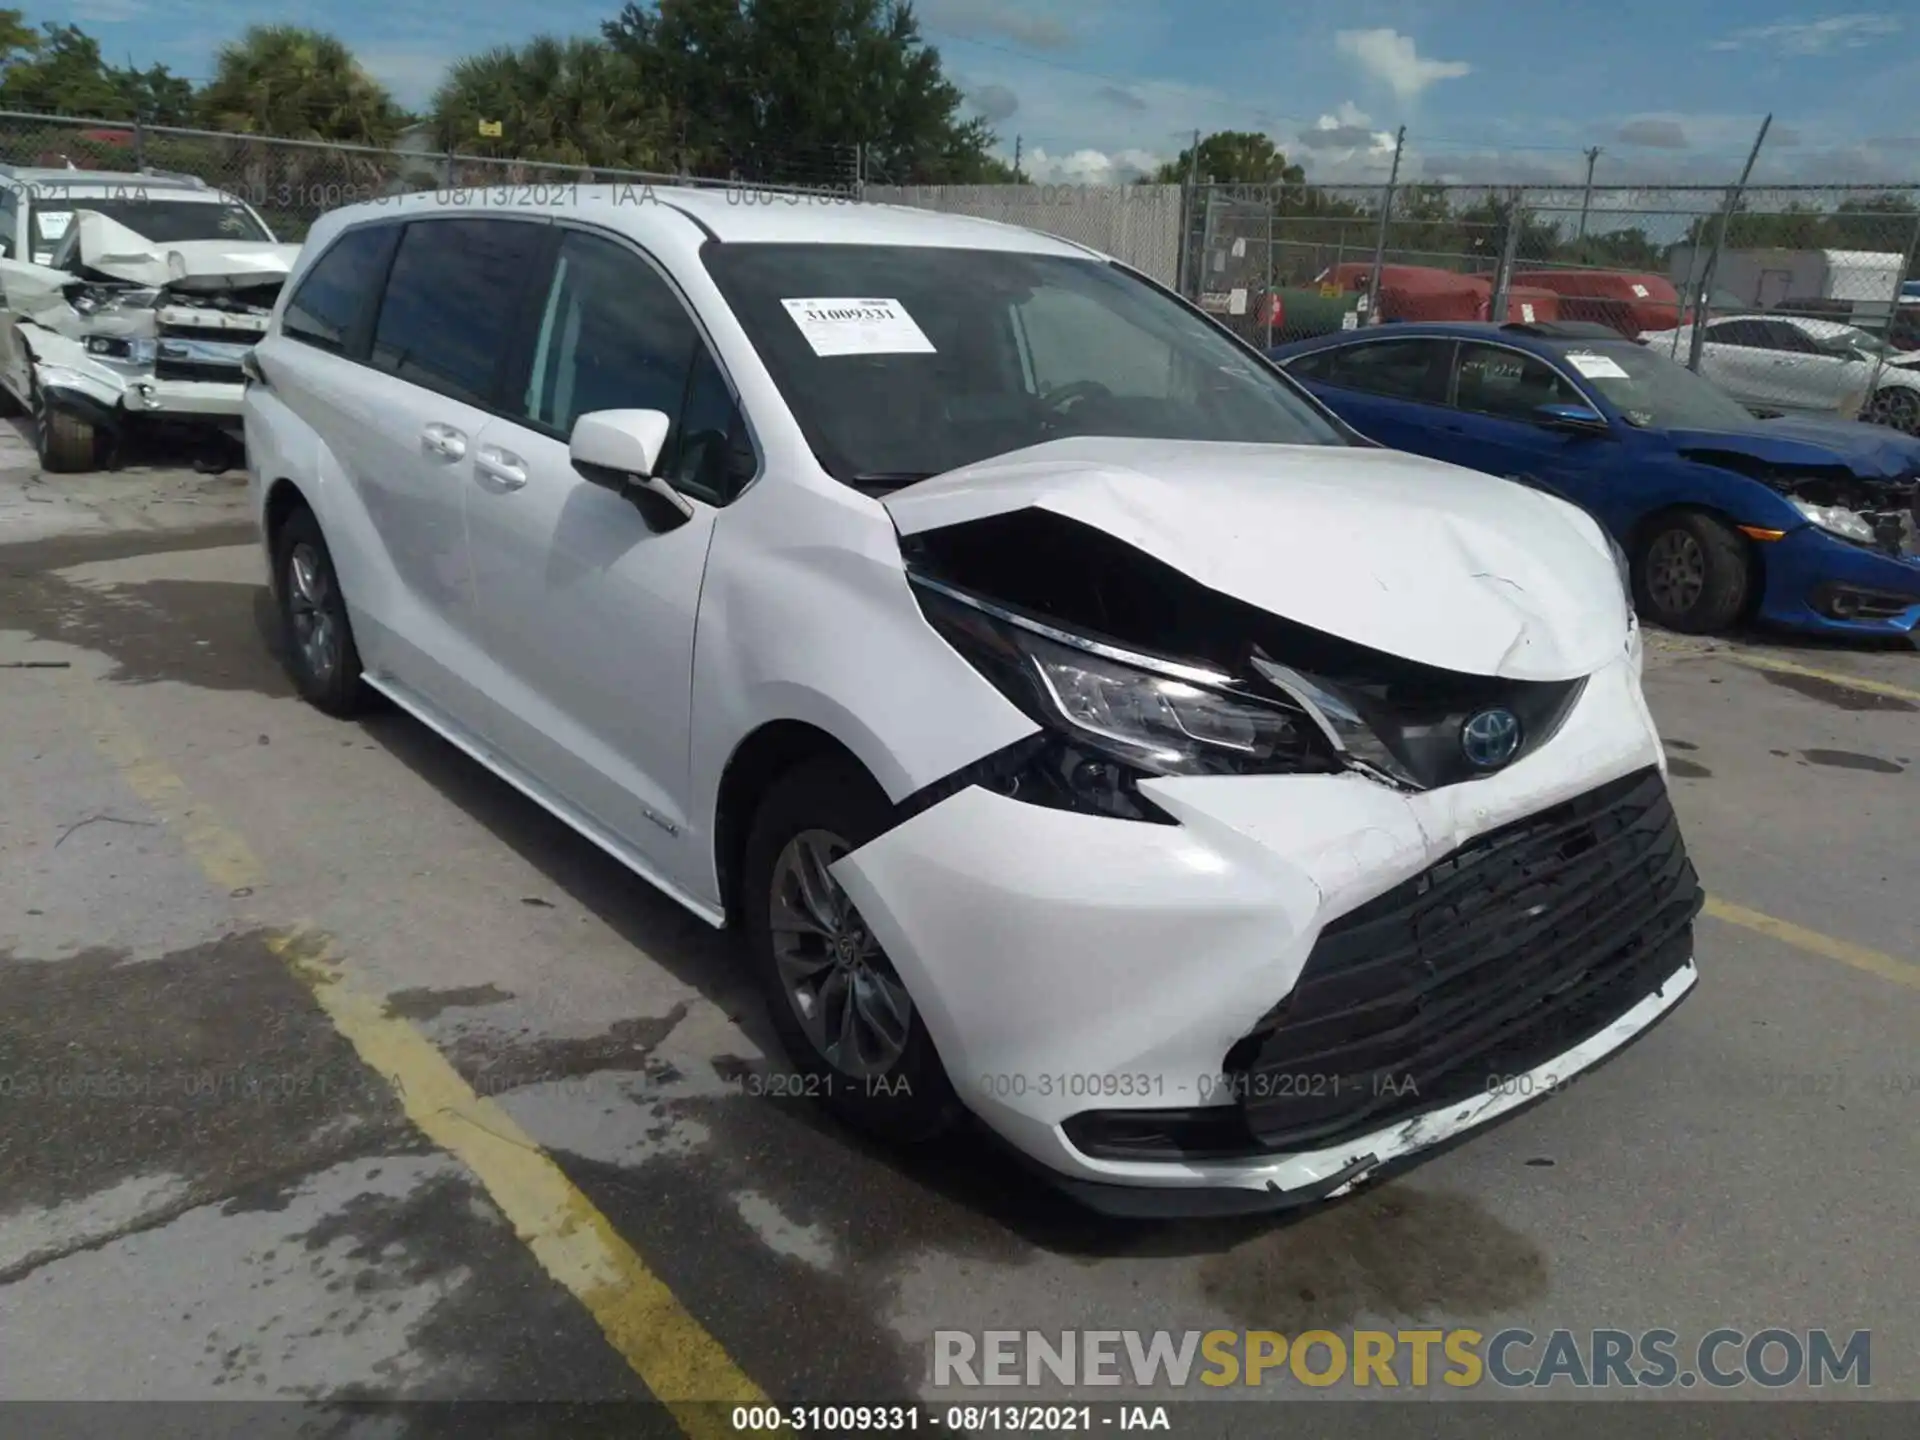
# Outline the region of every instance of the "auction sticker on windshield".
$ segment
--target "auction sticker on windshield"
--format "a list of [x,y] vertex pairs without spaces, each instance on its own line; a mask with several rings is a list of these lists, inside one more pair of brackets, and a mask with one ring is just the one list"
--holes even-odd
[[875,298],[788,298],[781,301],[817,355],[829,356],[917,353],[934,353],[935,347],[898,300]]
[[1628,379],[1628,374],[1615,360],[1606,356],[1583,352],[1569,352],[1566,357],[1568,361],[1583,377],[1591,379]]

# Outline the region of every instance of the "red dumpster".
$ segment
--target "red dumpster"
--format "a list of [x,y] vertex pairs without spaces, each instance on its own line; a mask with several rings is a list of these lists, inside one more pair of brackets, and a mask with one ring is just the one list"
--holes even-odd
[[1553,291],[1561,297],[1559,314],[1562,319],[1604,324],[1631,338],[1645,331],[1674,329],[1681,320],[1681,301],[1670,279],[1651,273],[1570,270],[1517,272],[1516,283]]

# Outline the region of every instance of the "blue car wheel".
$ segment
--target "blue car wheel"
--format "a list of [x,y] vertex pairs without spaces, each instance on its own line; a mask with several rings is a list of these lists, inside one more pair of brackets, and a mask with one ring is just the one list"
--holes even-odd
[[1645,619],[1672,630],[1697,634],[1719,634],[1733,625],[1745,608],[1749,586],[1748,557],[1743,539],[1721,522],[1700,512],[1677,512],[1652,522],[1642,534],[1632,561],[1636,605]]

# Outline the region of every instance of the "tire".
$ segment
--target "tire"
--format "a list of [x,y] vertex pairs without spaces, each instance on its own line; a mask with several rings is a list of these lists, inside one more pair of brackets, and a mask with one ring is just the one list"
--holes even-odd
[[1631,563],[1636,606],[1645,619],[1672,630],[1694,634],[1721,634],[1731,627],[1745,610],[1749,589],[1748,556],[1744,539],[1722,522],[1700,512],[1677,512],[1653,521],[1641,536]]
[[[891,808],[882,790],[861,768],[846,759],[828,756],[804,762],[775,781],[760,804],[746,843],[739,898],[750,964],[764,992],[771,1021],[808,1093],[849,1126],[897,1144],[922,1144],[949,1132],[961,1119],[962,1108],[921,1018],[883,951],[872,941],[847,897],[824,871],[825,891],[815,892],[824,907],[844,906],[837,961],[833,939],[808,917],[815,933],[782,932],[775,923],[783,916],[807,915],[799,888],[807,850],[834,858],[871,840],[885,828]],[[820,1007],[813,1021],[803,1019],[803,996],[809,987],[831,1000],[850,989],[869,1003],[850,1012],[832,1003]],[[852,1041],[834,1052],[822,1044],[852,1018]],[[816,967],[803,981],[788,983],[802,961]]]
[[36,453],[42,470],[49,473],[77,473],[95,469],[98,452],[98,437],[91,423],[67,412],[50,409],[36,393],[33,425]]
[[302,505],[289,514],[276,535],[273,548],[274,586],[280,620],[280,647],[283,666],[302,697],[323,712],[345,719],[366,710],[370,697],[334,565],[312,510]]
[[1899,386],[1888,386],[1877,391],[1862,408],[1859,418],[1864,421],[1889,427],[1910,435],[1920,436],[1920,390]]

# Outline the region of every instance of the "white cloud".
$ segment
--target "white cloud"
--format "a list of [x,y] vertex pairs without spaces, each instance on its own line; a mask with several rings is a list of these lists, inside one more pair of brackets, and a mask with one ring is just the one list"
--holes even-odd
[[1639,147],[1678,150],[1687,149],[1689,143],[1684,127],[1670,117],[1642,116],[1628,120],[1617,129],[1615,137],[1621,143]]
[[366,49],[356,51],[356,57],[368,74],[386,86],[401,106],[418,111],[425,108],[446,72],[449,52],[444,46],[430,49]]
[[991,123],[998,124],[1012,117],[1019,110],[1019,99],[1015,92],[1006,86],[998,84],[988,84],[975,87],[965,87],[967,101],[980,115]]
[[1333,152],[1343,152],[1347,157],[1356,151],[1391,151],[1394,143],[1393,132],[1371,129],[1371,117],[1349,101],[1343,101],[1334,112],[1320,115],[1314,125],[1294,132],[1290,146],[1283,144],[1282,149],[1302,149],[1314,152],[1325,161],[1337,163],[1339,157]]
[[1157,169],[1163,161],[1172,157],[1140,149],[1127,149],[1112,153],[1086,148],[1059,155],[1051,154],[1043,147],[1035,147],[1022,157],[1022,169],[1029,181],[1039,184],[1084,184],[1088,185],[1128,183]]
[[1782,55],[1803,57],[1829,54],[1840,49],[1863,49],[1881,38],[1900,33],[1903,27],[1901,19],[1894,14],[1857,12],[1804,21],[1788,21],[1739,29],[1712,44],[1714,50],[1770,49]]
[[1340,51],[1351,58],[1367,73],[1388,86],[1402,103],[1411,103],[1428,87],[1439,80],[1467,76],[1473,67],[1465,61],[1443,61],[1419,56],[1415,40],[1390,28],[1339,31],[1335,38]]
[[967,40],[993,35],[1036,50],[1057,51],[1071,48],[1079,42],[1073,30],[1051,15],[1036,13],[1032,4],[1016,5],[993,0],[923,0],[915,9],[925,28],[933,32],[944,30]]

